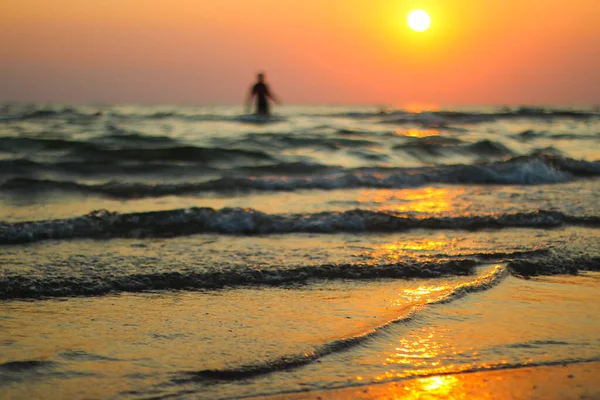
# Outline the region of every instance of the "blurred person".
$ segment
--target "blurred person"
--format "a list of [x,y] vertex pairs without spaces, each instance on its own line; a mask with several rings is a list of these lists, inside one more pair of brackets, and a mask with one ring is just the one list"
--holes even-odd
[[249,113],[251,106],[254,97],[256,97],[256,109],[255,114],[265,116],[270,116],[269,104],[269,100],[273,101],[278,104],[280,104],[279,100],[270,90],[268,86],[265,82],[265,78],[264,73],[259,73],[257,76],[257,82],[253,85],[251,90],[248,96],[246,102],[246,106]]

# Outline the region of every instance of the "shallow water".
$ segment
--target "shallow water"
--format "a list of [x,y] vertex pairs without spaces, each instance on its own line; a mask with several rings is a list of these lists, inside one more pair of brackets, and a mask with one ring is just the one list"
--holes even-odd
[[11,398],[152,398],[165,396],[218,399],[343,387],[446,373],[600,360],[600,311],[595,300],[599,289],[600,251],[599,118],[591,109],[478,109],[409,113],[401,110],[381,112],[373,107],[291,107],[267,122],[239,116],[235,108],[111,106],[95,117],[96,108],[5,105],[0,110],[0,388]]
[[598,335],[598,306],[589,300],[599,292],[600,276],[595,272],[576,277],[540,278],[526,281],[506,276],[502,266],[479,268],[480,277],[409,281],[380,280],[375,282],[340,281],[289,288],[262,288],[232,289],[215,292],[167,292],[39,301],[14,301],[5,306],[2,333],[9,339],[2,343],[4,357],[9,360],[30,360],[4,363],[1,371],[5,390],[16,397],[56,398],[58,394],[67,397],[139,397],[172,395],[205,398],[221,398],[349,386],[441,373],[596,360],[600,357],[600,339]]

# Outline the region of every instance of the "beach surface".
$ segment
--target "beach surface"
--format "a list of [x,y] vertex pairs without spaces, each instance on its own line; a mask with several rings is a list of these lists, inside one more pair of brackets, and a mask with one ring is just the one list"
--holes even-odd
[[300,392],[271,396],[261,398],[271,400],[335,400],[350,399],[373,400],[377,399],[404,400],[430,400],[439,399],[456,400],[479,399],[528,400],[591,400],[600,398],[600,362],[511,369],[445,375],[412,379],[400,382],[363,386],[327,391],[304,393]]

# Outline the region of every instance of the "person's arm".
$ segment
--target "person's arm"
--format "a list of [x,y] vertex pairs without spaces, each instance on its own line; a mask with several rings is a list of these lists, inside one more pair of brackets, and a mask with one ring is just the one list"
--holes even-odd
[[249,113],[250,113],[252,104],[252,101],[255,93],[254,91],[254,87],[252,87],[248,93],[246,99],[245,104],[246,112]]
[[281,104],[281,102],[277,96],[269,89],[268,93],[268,97],[277,104]]

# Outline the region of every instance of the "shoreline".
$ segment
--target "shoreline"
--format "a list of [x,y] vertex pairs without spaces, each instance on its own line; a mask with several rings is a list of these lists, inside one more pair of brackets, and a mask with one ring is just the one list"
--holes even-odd
[[574,364],[556,365],[501,369],[431,376],[422,378],[411,378],[400,381],[342,388],[337,389],[290,393],[266,396],[252,397],[246,399],[290,400],[294,399],[303,400],[379,399],[500,399],[561,399],[600,399],[600,360]]

